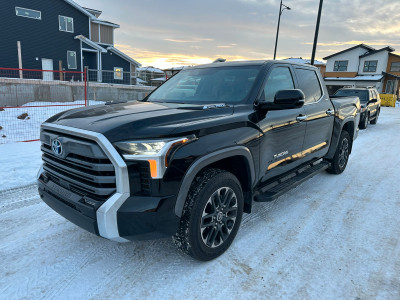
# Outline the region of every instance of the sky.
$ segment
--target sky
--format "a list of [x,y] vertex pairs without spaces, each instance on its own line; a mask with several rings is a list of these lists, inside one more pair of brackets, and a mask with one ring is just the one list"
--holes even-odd
[[[119,24],[120,28],[115,30],[115,46],[145,66],[152,66],[162,68],[208,63],[219,57],[234,60],[272,59],[274,48],[280,0],[203,0],[199,1],[185,0],[75,0],[82,6],[104,11],[100,18]],[[400,51],[400,0],[324,0],[316,57],[319,61],[326,56],[361,43],[377,48],[391,46]],[[284,10],[282,14],[277,53],[277,59],[293,57],[311,58],[319,0],[285,0],[282,2],[292,10]]]

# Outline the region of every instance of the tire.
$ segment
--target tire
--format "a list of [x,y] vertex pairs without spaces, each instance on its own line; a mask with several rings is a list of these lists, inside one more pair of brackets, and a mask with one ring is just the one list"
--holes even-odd
[[350,149],[352,141],[351,141],[349,133],[347,131],[343,130],[340,136],[337,148],[334,156],[331,162],[331,164],[327,171],[332,174],[341,174],[345,169],[346,168],[350,152]]
[[239,228],[242,218],[244,202],[242,188],[237,178],[231,173],[218,169],[207,169],[197,176],[193,182],[190,189],[184,206],[179,228],[173,239],[176,246],[184,253],[200,261],[208,261],[214,259],[222,254],[228,249],[235,237]]
[[369,113],[368,113],[363,120],[359,125],[359,128],[362,129],[366,129],[368,125],[369,119]]
[[374,125],[377,124],[378,118],[380,113],[380,109],[378,109],[376,115],[374,119],[369,122]]

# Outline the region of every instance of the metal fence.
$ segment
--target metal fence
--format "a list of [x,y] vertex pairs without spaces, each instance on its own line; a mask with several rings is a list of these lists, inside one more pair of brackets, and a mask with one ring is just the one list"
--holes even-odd
[[143,72],[135,71],[131,72],[123,71],[123,69],[115,68],[115,70],[104,70],[88,69],[88,82],[106,83],[111,84],[130,85],[151,86],[155,87],[158,86],[166,80],[165,74],[154,73],[147,71]]
[[93,101],[88,101],[87,96],[87,77],[85,72],[69,71],[39,70],[6,68],[0,68],[0,144],[7,143],[38,140],[40,137],[40,124],[50,117],[60,112],[74,108],[93,104]]

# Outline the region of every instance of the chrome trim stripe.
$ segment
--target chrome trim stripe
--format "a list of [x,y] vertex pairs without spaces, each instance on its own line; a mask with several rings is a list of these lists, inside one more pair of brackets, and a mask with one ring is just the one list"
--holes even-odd
[[47,123],[43,123],[41,128],[74,135],[95,141],[106,154],[113,164],[115,169],[117,190],[115,194],[110,197],[96,212],[98,227],[100,236],[112,240],[120,242],[126,242],[127,240],[119,236],[117,221],[117,212],[118,210],[129,196],[130,195],[129,180],[127,166],[125,162],[105,136],[99,133],[81,129],[60,125]]

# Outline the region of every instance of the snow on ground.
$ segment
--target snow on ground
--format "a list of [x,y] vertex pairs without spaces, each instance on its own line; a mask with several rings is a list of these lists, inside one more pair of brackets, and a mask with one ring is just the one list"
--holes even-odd
[[[22,107],[16,108],[3,108],[0,112],[0,144],[39,139],[40,131],[39,131],[41,123],[57,113],[67,110],[84,106],[85,102],[83,99],[78,101],[70,102],[32,102],[24,104]],[[89,100],[88,105],[104,104],[104,102]],[[27,115],[22,118],[23,113]],[[21,115],[21,119],[17,118]]]
[[[9,299],[33,298],[50,299],[58,298],[135,299],[228,299],[400,299],[400,179],[399,133],[400,129],[400,109],[383,108],[378,125],[370,125],[365,131],[361,131],[356,141],[346,171],[340,175],[321,173],[271,203],[255,203],[253,213],[245,216],[236,239],[229,250],[216,260],[205,263],[197,262],[177,252],[170,239],[131,242],[121,244],[109,241],[93,235],[68,222],[44,204],[40,199],[34,186],[0,192],[0,298]],[[0,157],[3,156],[4,145],[0,145]]]
[[[27,185],[35,183],[36,179],[36,175],[41,165],[41,159],[40,142],[28,142],[24,143],[13,143],[0,145],[0,194],[2,190],[14,188],[23,185]],[[0,204],[1,202],[1,193],[0,195]]]

